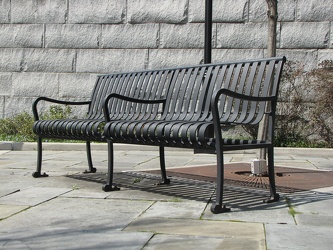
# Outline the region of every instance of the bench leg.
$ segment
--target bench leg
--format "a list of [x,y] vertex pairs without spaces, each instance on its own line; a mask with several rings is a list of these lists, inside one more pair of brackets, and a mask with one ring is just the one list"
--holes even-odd
[[116,186],[112,187],[113,183],[113,180],[114,164],[113,144],[112,142],[108,140],[108,171],[107,184],[102,187],[102,188],[105,192],[112,191],[121,190]]
[[277,194],[276,189],[275,182],[274,163],[274,151],[273,147],[269,147],[271,148],[268,148],[268,171],[270,187],[270,198],[267,200],[265,200],[263,201],[269,203],[279,201],[279,194]]
[[31,175],[36,178],[41,177],[47,177],[49,176],[45,173],[41,174],[42,160],[42,139],[39,135],[37,138],[37,151],[38,149],[37,156],[37,166],[36,171]]
[[86,141],[86,147],[87,159],[89,168],[90,169],[83,172],[86,173],[94,173],[98,170],[97,169],[93,167],[92,159],[91,154],[91,148],[90,141]]
[[164,147],[160,146],[159,148],[160,164],[162,180],[159,184],[170,184],[170,179],[167,178],[165,163],[165,152]]
[[215,203],[212,204],[211,208],[211,212],[215,214],[227,212],[231,211],[230,210],[230,208],[228,208],[224,205],[223,204],[223,198],[224,178],[224,171],[223,152],[219,149],[221,148],[217,146],[216,148],[217,156],[217,182],[216,195],[216,199]]

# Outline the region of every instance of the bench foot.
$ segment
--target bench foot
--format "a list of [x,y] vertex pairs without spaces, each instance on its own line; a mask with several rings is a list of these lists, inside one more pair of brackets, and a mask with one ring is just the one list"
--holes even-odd
[[102,187],[103,191],[107,192],[112,191],[117,191],[121,189],[116,186],[112,187],[112,185],[107,185],[109,184],[105,185]]
[[84,173],[96,173],[97,169],[93,167],[93,168],[89,170],[86,170],[82,173],[86,174]]
[[276,195],[272,196],[268,199],[263,200],[264,203],[270,203],[279,201],[280,197],[279,194],[274,194]]
[[211,212],[214,214],[224,213],[226,212],[230,212],[231,210],[232,209],[228,208],[224,205],[219,205],[215,203],[213,204],[212,204],[211,208]]
[[170,179],[166,179],[164,180],[163,180],[157,183],[156,185],[165,185],[170,184],[171,180],[170,182]]
[[44,177],[48,177],[49,175],[45,173],[41,174],[42,173],[35,171],[37,172],[33,172],[32,175],[34,178]]

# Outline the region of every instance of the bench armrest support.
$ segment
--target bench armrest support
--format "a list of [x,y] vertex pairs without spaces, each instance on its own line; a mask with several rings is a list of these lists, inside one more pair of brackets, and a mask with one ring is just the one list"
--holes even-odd
[[162,108],[164,110],[166,99],[149,100],[145,100],[141,99],[133,98],[118,94],[113,93],[111,94],[110,94],[105,98],[103,106],[103,110],[106,123],[110,121],[110,113],[108,107],[110,99],[114,98],[122,100],[129,102],[137,103],[150,104],[161,104],[163,105]]
[[39,116],[37,108],[37,104],[41,101],[45,101],[58,104],[69,105],[90,105],[91,101],[83,101],[79,102],[67,101],[54,99],[46,97],[39,97],[33,102],[32,107],[32,109],[35,121],[39,120]]

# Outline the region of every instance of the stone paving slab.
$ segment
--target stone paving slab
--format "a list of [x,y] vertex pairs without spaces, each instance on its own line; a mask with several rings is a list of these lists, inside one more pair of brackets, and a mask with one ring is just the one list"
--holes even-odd
[[177,218],[196,219],[200,219],[201,216],[207,205],[206,203],[193,201],[191,202],[184,202],[180,200],[175,199],[173,202],[165,202],[163,201],[154,203],[140,218],[146,219],[153,218]]
[[43,228],[42,230],[34,229],[27,231],[19,230],[11,231],[4,233],[0,233],[0,248],[9,249],[54,249],[112,249],[135,250],[140,250],[152,236],[152,233],[138,232],[123,232],[115,231],[111,228],[106,227],[99,230],[93,228],[89,230],[83,230],[79,228],[75,229]]
[[191,236],[204,236],[211,237],[234,238],[256,240],[260,246],[264,247],[265,243],[265,235],[264,228],[263,224],[259,223],[240,223],[232,222],[212,221],[204,220],[182,219],[176,219],[154,218],[139,218],[131,222],[125,229],[125,231],[138,231],[153,232],[161,234],[186,235]]
[[34,206],[52,199],[64,193],[71,191],[71,189],[65,188],[32,187],[31,187],[0,198],[0,204],[13,205],[21,205]]
[[299,249],[327,250],[332,249],[333,241],[332,234],[333,236],[333,228],[321,227],[317,225],[316,227],[311,226],[295,225],[288,225],[266,224],[266,234],[267,248],[271,250]]
[[110,200],[102,199],[78,198],[63,198],[59,197],[31,208],[4,220],[0,221],[0,232],[7,230],[18,230],[40,228],[40,231],[47,227],[56,227],[77,230],[95,229],[97,232],[105,228],[120,231],[152,205],[151,201]]
[[0,220],[2,220],[13,215],[18,213],[29,208],[29,206],[11,205],[0,205]]
[[179,250],[198,249],[223,249],[242,250],[246,249],[251,250],[265,249],[258,241],[249,239],[232,238],[216,237],[191,236],[183,235],[175,235],[157,234],[152,238],[144,248],[146,250],[150,250],[154,249],[165,250],[175,249]]

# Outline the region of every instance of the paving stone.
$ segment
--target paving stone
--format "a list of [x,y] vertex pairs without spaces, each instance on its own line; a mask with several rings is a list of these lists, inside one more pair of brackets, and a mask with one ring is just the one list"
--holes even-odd
[[138,218],[132,222],[126,227],[125,231],[144,231],[167,234],[180,235],[205,236],[214,237],[236,238],[245,239],[254,239],[262,245],[266,244],[265,243],[265,236],[263,224],[257,223],[246,223],[232,222],[212,221],[204,220],[182,219],[149,218]]
[[150,250],[151,249],[159,249],[164,250],[175,249],[179,250],[196,249],[231,249],[236,250],[251,249],[255,250],[262,249],[266,248],[254,239],[227,238],[223,237],[208,237],[196,236],[176,235],[172,235],[156,234],[147,244],[144,249]]
[[153,203],[150,201],[138,201],[102,199],[72,198],[61,198],[59,197],[29,209],[5,220],[0,221],[0,233],[1,229],[12,230],[17,229],[17,230],[33,228],[55,227],[75,230],[79,229],[82,230],[93,229],[97,230],[110,229],[117,231],[121,230],[129,224],[132,220],[136,218]]
[[28,208],[29,208],[29,206],[11,205],[0,205],[0,220],[2,220],[6,218],[16,214]]
[[237,203],[233,202],[231,204],[231,212],[220,214],[212,214],[210,211],[210,206],[208,206],[202,218],[205,219],[215,220],[230,221],[250,222],[263,223],[286,224],[294,225],[295,223],[294,219],[289,213],[289,209],[285,202],[281,201],[274,203],[266,204],[268,203],[263,203],[262,199],[252,201],[247,200],[243,203],[247,203],[247,207],[251,203],[250,207],[241,208],[237,207]]
[[22,205],[35,206],[39,204],[54,198],[62,194],[70,191],[72,189],[63,188],[31,187],[0,198],[0,204],[13,205]]
[[333,228],[321,227],[306,226],[294,225],[284,225],[268,224],[264,227],[266,228],[266,233],[267,249],[273,250],[296,249],[306,249],[327,250],[332,248],[333,240],[332,236],[333,232]]
[[76,228],[65,229],[53,228],[39,228],[41,229],[32,228],[28,231],[20,230],[11,231],[4,233],[0,233],[0,246],[4,246],[7,249],[84,249],[111,249],[138,250],[142,249],[148,240],[152,237],[152,233],[138,232],[120,232],[112,230],[113,229],[106,226],[99,228],[84,229]]
[[176,218],[181,219],[179,218],[194,219],[199,219],[207,204],[203,202],[191,202],[185,201],[185,202],[180,199],[175,199],[174,202],[171,198],[170,202],[164,202],[166,201],[158,202],[154,203],[141,217],[146,219],[151,218]]
[[156,193],[146,192],[138,190],[134,190],[123,188],[118,192],[113,192],[107,193],[107,199],[116,199],[135,200],[155,201],[169,201],[173,199],[173,198],[167,195],[160,194]]

